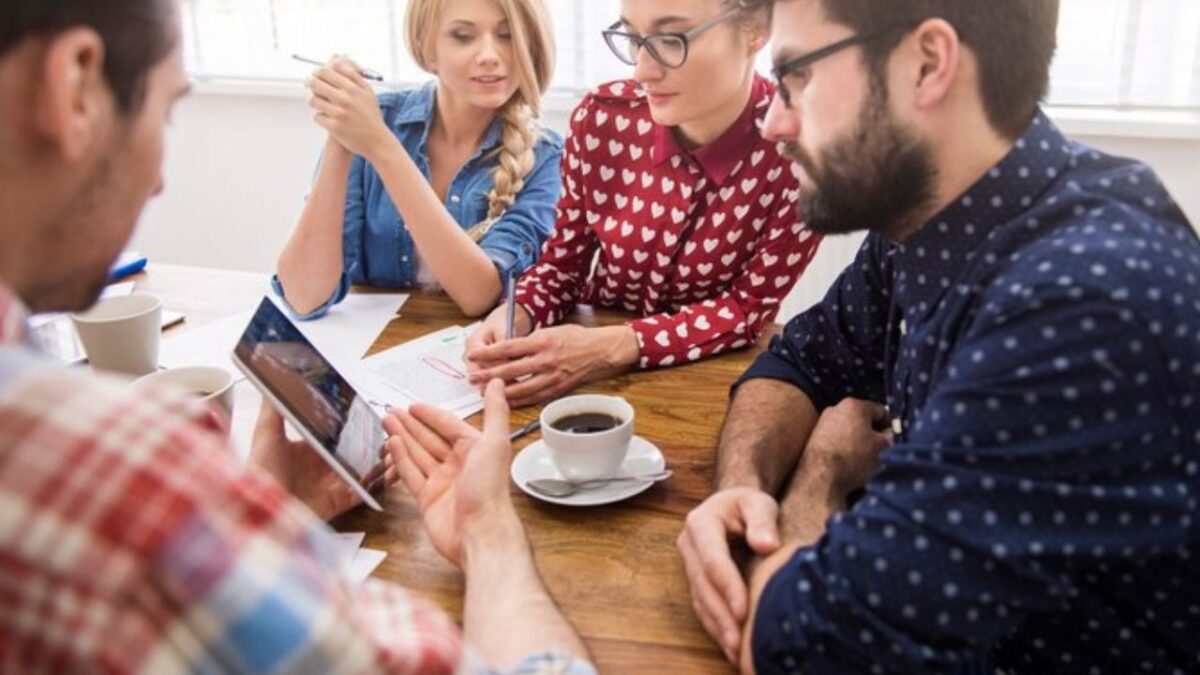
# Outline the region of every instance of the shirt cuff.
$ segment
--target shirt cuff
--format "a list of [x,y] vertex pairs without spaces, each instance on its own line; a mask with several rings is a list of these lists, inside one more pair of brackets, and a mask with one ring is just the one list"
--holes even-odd
[[528,657],[512,669],[503,671],[504,675],[596,675],[597,671],[591,663],[568,654],[556,652],[546,652]]
[[343,274],[333,295],[322,305],[307,313],[300,313],[292,306],[285,296],[283,287],[277,275],[273,275],[270,282],[272,289],[289,313],[296,319],[302,321],[309,321],[321,318],[335,305],[342,301],[349,292],[350,284],[348,276]]
[[510,274],[519,273],[520,259],[513,252],[493,247],[481,247],[485,254],[489,257],[499,273],[502,288],[505,285]]
[[679,365],[674,343],[669,341],[668,346],[664,347],[656,340],[656,336],[667,330],[663,325],[656,322],[652,323],[649,319],[638,319],[630,322],[630,327],[634,329],[639,349],[639,356],[637,367],[644,370]]
[[[532,321],[532,326],[534,330],[553,324],[555,309],[547,299],[547,295],[537,290],[525,288],[519,283],[515,294],[516,304],[525,309]],[[531,283],[539,283],[535,281]]]
[[793,364],[776,353],[781,337],[773,338],[770,348],[758,357],[739,379],[731,386],[730,399],[736,396],[737,391],[743,384],[756,379],[766,379],[780,381],[793,385],[806,394],[819,412],[839,402],[831,401],[816,381],[805,373],[797,370]]
[[773,575],[761,592],[751,633],[751,650],[755,671],[759,673],[770,673],[781,672],[789,668],[797,672],[802,671],[809,645],[802,631],[798,618],[800,608],[794,605],[794,590],[791,586],[796,581],[798,553]]

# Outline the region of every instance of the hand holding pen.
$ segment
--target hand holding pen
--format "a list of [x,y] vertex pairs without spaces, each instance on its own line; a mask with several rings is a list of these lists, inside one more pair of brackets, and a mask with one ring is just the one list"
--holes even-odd
[[375,92],[358,66],[345,57],[338,56],[315,70],[305,82],[310,91],[309,105],[314,110],[316,123],[330,133],[330,137],[350,152],[372,161],[399,142],[385,123]]

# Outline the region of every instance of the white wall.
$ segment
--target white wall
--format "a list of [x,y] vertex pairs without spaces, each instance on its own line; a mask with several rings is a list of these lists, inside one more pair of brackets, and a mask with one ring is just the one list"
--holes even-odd
[[[133,247],[148,253],[153,261],[266,272],[273,269],[277,253],[292,228],[324,138],[310,119],[307,106],[298,95],[251,95],[231,93],[202,93],[181,103],[169,135],[165,171],[167,191],[148,208]],[[1156,169],[1194,224],[1200,225],[1200,140],[1139,139],[1080,135],[1079,139],[1110,153],[1139,158]],[[828,239],[797,290],[790,296],[780,317],[784,319],[820,299],[837,273],[848,263],[857,249],[861,235]],[[566,127],[566,113],[557,113],[546,122],[561,131]]]

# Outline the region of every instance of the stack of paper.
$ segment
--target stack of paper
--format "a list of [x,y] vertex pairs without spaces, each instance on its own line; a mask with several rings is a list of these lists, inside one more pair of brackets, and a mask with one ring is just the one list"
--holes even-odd
[[341,562],[342,573],[349,583],[356,585],[363,583],[378,567],[386,557],[386,552],[362,547],[366,533],[358,532],[352,533],[336,533],[335,538],[338,545]]

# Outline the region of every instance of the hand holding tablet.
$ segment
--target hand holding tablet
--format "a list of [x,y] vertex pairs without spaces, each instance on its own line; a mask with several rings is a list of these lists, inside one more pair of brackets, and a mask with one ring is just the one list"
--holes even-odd
[[268,403],[292,424],[310,446],[364,503],[377,511],[383,509],[367,489],[385,470],[381,453],[386,438],[380,417],[354,388],[304,336],[290,319],[270,299],[264,298],[234,350],[233,362],[261,392]]

